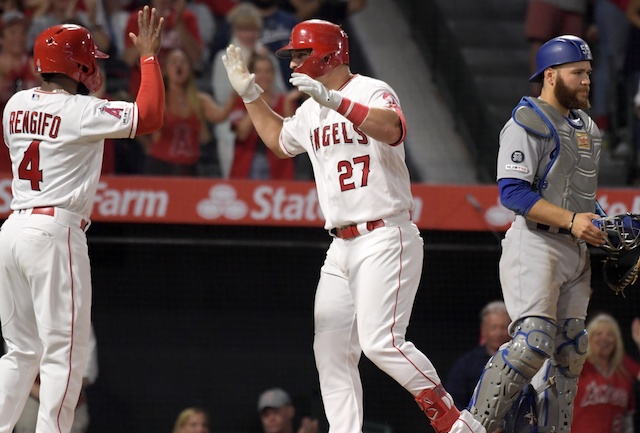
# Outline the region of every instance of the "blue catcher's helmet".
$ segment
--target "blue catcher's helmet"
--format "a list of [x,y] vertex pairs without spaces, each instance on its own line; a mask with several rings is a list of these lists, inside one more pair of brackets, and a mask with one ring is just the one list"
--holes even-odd
[[529,78],[529,82],[541,82],[543,78],[543,73],[547,68],[568,63],[593,60],[592,54],[589,46],[584,40],[578,37],[570,35],[563,35],[550,40],[540,47],[536,57],[537,72]]

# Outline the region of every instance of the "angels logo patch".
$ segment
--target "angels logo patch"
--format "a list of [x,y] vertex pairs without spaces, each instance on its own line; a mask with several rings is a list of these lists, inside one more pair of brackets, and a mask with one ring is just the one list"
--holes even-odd
[[399,105],[398,101],[397,100],[392,93],[388,92],[386,92],[383,94],[383,98],[389,105],[389,107],[398,107]]
[[121,119],[122,117],[122,112],[125,110],[122,108],[116,108],[107,106],[103,106],[100,110],[102,113],[106,113],[111,115],[117,118],[117,119]]

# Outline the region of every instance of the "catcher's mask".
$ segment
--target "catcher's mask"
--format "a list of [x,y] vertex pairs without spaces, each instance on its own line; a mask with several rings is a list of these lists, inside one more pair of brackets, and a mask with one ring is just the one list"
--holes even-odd
[[619,215],[606,217],[594,220],[594,224],[605,234],[606,242],[600,247],[606,251],[608,255],[603,264],[603,278],[607,286],[617,294],[624,294],[624,289],[637,281],[640,270],[640,249],[636,249],[640,243],[640,215],[627,213]]
[[617,252],[628,251],[634,249],[640,245],[640,215],[628,213],[619,215],[605,217],[594,220],[594,224],[605,234],[606,243],[600,247],[611,253]]

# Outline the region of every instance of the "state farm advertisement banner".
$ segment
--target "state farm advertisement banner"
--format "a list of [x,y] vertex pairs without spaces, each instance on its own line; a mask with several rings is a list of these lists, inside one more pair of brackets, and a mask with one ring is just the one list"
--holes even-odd
[[[103,222],[239,225],[288,226],[322,227],[325,221],[319,207],[314,182],[249,181],[200,178],[181,178],[106,176],[101,178],[92,214],[92,222]],[[429,230],[478,231],[505,231],[513,218],[513,213],[499,204],[497,187],[493,185],[446,185],[412,184],[415,201],[413,219],[419,228]],[[640,213],[640,189],[600,189],[598,200],[608,214],[613,215],[627,212]],[[0,217],[5,218],[10,213],[11,181],[10,177],[0,177]]]

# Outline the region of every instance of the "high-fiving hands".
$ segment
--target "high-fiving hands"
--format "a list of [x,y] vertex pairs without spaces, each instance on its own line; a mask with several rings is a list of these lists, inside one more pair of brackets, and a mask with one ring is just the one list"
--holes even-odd
[[159,52],[161,48],[161,42],[162,30],[164,22],[164,18],[158,15],[156,8],[151,8],[145,5],[144,8],[138,12],[138,29],[139,31],[137,35],[132,32],[128,34],[140,54],[141,57],[156,56]]
[[231,84],[234,89],[242,98],[245,103],[250,103],[258,99],[263,91],[255,82],[255,74],[249,72],[241,53],[241,49],[232,44],[227,47],[226,54],[222,58],[226,70]]
[[309,95],[320,104],[334,110],[337,110],[342,100],[342,96],[337,92],[333,90],[329,90],[320,82],[304,74],[293,72],[289,81],[289,82],[299,90]]

